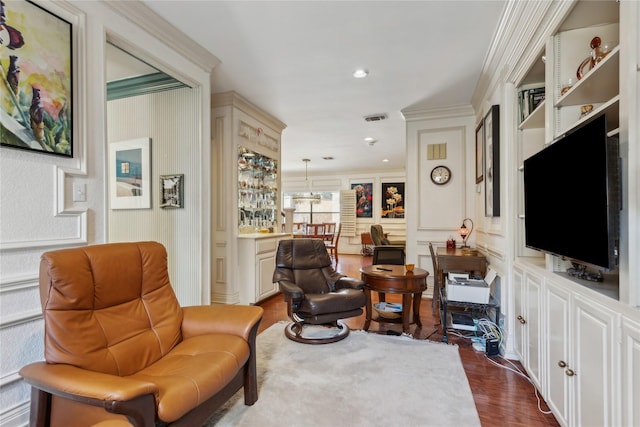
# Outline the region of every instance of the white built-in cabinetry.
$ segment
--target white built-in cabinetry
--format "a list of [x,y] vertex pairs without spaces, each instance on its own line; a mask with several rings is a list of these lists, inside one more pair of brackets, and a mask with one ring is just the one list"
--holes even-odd
[[[553,272],[544,270],[538,262],[517,262],[513,272],[514,312],[514,348],[527,372],[538,388],[562,426],[600,426],[637,425],[640,398],[640,332],[634,307],[622,311],[616,310],[617,301],[586,288]],[[633,423],[622,423],[621,419],[624,413]]]
[[[633,177],[632,165],[639,140],[624,140],[630,126],[637,126],[638,117],[625,115],[625,105],[638,106],[640,94],[619,89],[623,81],[627,87],[640,68],[635,62],[640,55],[640,40],[618,44],[630,27],[637,27],[640,14],[636,5],[612,0],[608,1],[580,1],[559,5],[552,19],[557,21],[528,54],[531,64],[515,85],[516,102],[513,176],[517,197],[514,203],[516,240],[515,259],[510,275],[513,306],[508,315],[513,349],[562,426],[640,426],[640,310],[632,304],[640,286],[630,281],[628,273],[638,261],[627,257],[633,253],[633,236],[628,235],[637,224],[637,212],[629,211],[629,206],[637,202],[633,192],[638,184],[623,178],[623,203],[621,251],[621,275],[599,285],[571,279],[562,272],[563,263],[554,257],[525,248],[522,162],[574,127],[605,112],[607,117],[609,135],[621,135],[621,153],[629,159],[629,164],[623,159],[623,176]],[[579,65],[590,53],[590,40],[597,36],[614,47],[579,80],[576,75]],[[546,100],[534,110],[523,115],[519,109],[520,93],[528,88],[545,87]],[[583,105],[593,105],[592,113],[581,115]],[[624,56],[630,54],[633,70],[622,66],[630,62]],[[625,10],[635,12],[634,16],[624,16]],[[570,78],[572,87],[563,91]]]
[[292,236],[279,233],[277,234],[248,234],[240,235],[238,239],[238,254],[246,259],[241,263],[243,267],[239,271],[239,293],[239,302],[242,304],[253,304],[277,293],[279,289],[277,285],[273,281],[273,275],[275,268],[275,258],[278,245],[280,240],[289,238]]
[[522,362],[528,369],[529,376],[539,389],[541,385],[542,367],[542,346],[539,345],[541,337],[541,292],[542,280],[533,274],[526,274],[520,269],[515,268],[513,277],[514,293],[515,302],[514,313],[517,322],[515,323],[516,349]]
[[253,304],[277,292],[272,279],[278,242],[289,235],[279,232],[281,223],[280,206],[281,175],[279,169],[281,157],[281,133],[286,126],[274,117],[255,106],[236,92],[228,92],[212,95],[212,134],[213,194],[217,195],[212,204],[212,235],[214,244],[212,266],[212,303]]

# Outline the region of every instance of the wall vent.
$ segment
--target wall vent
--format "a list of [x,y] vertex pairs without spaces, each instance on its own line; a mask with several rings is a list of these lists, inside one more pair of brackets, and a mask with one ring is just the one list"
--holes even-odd
[[381,121],[387,119],[387,115],[385,114],[376,114],[367,116],[364,117],[365,121],[370,122]]

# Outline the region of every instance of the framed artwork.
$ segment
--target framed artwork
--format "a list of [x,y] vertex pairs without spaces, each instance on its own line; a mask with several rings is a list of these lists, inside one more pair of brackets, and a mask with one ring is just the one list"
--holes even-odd
[[73,132],[72,119],[73,115],[72,36],[72,24],[30,1],[18,0],[2,3],[3,10],[2,37],[3,52],[0,60],[2,71],[3,98],[0,107],[0,145],[15,148],[69,157],[73,157]]
[[373,183],[351,183],[351,189],[356,191],[356,218],[372,218],[373,208]]
[[484,120],[481,120],[476,128],[475,135],[476,140],[475,141],[475,161],[476,159],[475,168],[476,170],[475,175],[477,184],[483,181],[484,177],[484,171],[485,167],[484,160]]
[[141,138],[132,140],[109,143],[109,182],[110,204],[111,209],[140,209],[151,208],[151,183],[150,179],[151,171],[151,142],[149,138]]
[[500,162],[499,113],[499,105],[494,105],[487,114],[484,119],[483,128],[484,126],[484,141],[485,147],[484,151],[485,157],[484,177],[485,185],[485,216],[490,217],[496,217],[500,216],[500,173],[499,166]]
[[179,174],[177,175],[160,175],[160,201],[160,208],[184,208],[184,174]]
[[382,183],[381,195],[382,199],[381,209],[381,218],[405,218],[405,208],[404,210],[405,196],[404,192],[405,184],[403,183]]

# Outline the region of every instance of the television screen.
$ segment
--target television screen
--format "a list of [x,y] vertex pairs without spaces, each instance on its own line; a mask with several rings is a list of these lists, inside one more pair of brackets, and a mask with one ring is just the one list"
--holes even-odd
[[524,161],[525,237],[527,247],[563,257],[583,265],[588,265],[607,270],[616,269],[619,226],[619,196],[618,179],[619,171],[617,138],[607,138],[606,116],[602,115],[571,131],[539,152]]

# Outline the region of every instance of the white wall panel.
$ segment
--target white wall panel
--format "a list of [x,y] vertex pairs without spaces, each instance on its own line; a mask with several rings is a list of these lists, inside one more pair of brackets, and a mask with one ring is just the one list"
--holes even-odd
[[[148,240],[159,241],[167,247],[171,281],[181,303],[185,305],[199,304],[201,291],[199,247],[192,243],[199,240],[200,227],[199,198],[200,152],[198,146],[198,104],[192,88],[182,88],[169,91],[115,100],[108,103],[108,141],[113,142],[144,137],[151,137],[151,181],[152,209],[127,209],[109,210],[108,230],[108,240],[112,242],[121,241],[141,241]],[[160,208],[160,175],[184,174],[184,208],[172,209]]]

